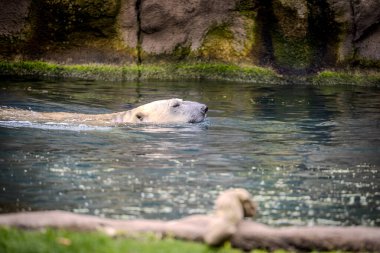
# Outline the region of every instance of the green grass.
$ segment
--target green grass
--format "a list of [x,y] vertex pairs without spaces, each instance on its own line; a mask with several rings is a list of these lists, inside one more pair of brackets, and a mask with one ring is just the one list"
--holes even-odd
[[121,66],[113,65],[92,64],[82,65],[62,65],[51,63],[36,61],[24,61],[16,62],[0,61],[0,75],[23,76],[59,78],[74,78],[96,80],[123,81],[128,80],[220,80],[243,81],[264,83],[269,82],[278,83],[282,79],[272,70],[254,66],[242,67],[237,65],[217,63],[184,63],[176,64],[172,63],[168,64],[148,64],[138,65],[134,64]]
[[[36,230],[25,230],[13,228],[0,227],[0,252],[3,253],[93,253],[245,253],[241,250],[233,248],[227,243],[220,247],[211,247],[201,243],[177,240],[172,238],[167,238],[161,239],[156,236],[150,235],[143,235],[131,237],[127,237],[121,235],[113,238],[99,232],[84,232],[52,229]],[[253,250],[249,253],[268,253],[264,250]],[[274,253],[286,253],[289,251],[279,250],[275,250]],[[343,253],[343,251],[332,251],[329,253]]]
[[170,73],[173,73],[173,79],[179,78],[180,79],[205,80],[216,80],[239,81],[245,81],[255,83],[280,83],[284,81],[283,79],[272,70],[268,68],[263,68],[255,66],[240,66],[231,64],[211,63],[196,63],[194,64],[179,64],[169,67]]
[[368,71],[334,71],[326,70],[319,73],[310,79],[313,84],[324,85],[348,85],[369,86],[380,86],[380,72]]
[[61,65],[53,63],[34,61],[0,61],[0,76],[21,76],[45,78],[73,78],[89,80],[124,81],[149,80],[172,80],[176,81],[185,80],[204,80],[233,81],[257,83],[271,83],[276,84],[298,82],[297,80],[319,85],[339,85],[343,84],[367,86],[380,86],[380,71],[355,70],[345,71],[334,71],[326,70],[305,78],[289,77],[280,75],[270,68],[265,68],[252,65],[243,65],[207,62],[146,64],[138,65],[134,64],[121,66],[115,65],[94,64],[72,65]]
[[53,63],[34,61],[26,61],[12,62],[0,61],[0,75],[23,76],[54,78],[73,78],[97,80],[105,80],[116,81],[125,79],[128,80],[135,80],[138,75],[138,67],[135,65],[131,65],[126,68],[119,66],[97,64],[75,65],[61,65]]
[[[153,236],[145,236],[132,239],[123,237],[112,238],[100,233],[94,232],[74,232],[70,231],[49,229],[41,231],[27,231],[18,229],[0,228],[0,252],[5,253],[46,253],[50,252],[59,253],[73,252],[78,253],[148,253],[152,252],[157,253],[169,253],[173,252],[184,253],[242,253],[242,251],[232,248],[227,244],[219,248],[213,248],[201,243],[189,242],[177,240],[169,238],[165,239],[159,239]],[[264,253],[265,251],[254,250],[253,253]]]

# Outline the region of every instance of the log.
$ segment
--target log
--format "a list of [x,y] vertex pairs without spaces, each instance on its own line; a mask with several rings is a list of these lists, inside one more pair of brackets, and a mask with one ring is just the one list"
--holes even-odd
[[[339,250],[361,252],[380,252],[380,228],[374,227],[340,227],[324,226],[302,227],[282,227],[278,228],[269,226],[248,220],[243,220],[238,224],[236,233],[230,239],[232,246],[243,250],[262,249],[272,250],[279,249],[284,249],[294,251],[307,251],[318,250],[322,251],[335,250]],[[169,221],[151,220],[118,220],[74,213],[62,211],[43,211],[39,212],[31,212],[8,214],[4,214],[0,215],[0,226],[5,226],[32,229],[52,228],[85,231],[100,231],[112,236],[118,235],[137,236],[143,233],[152,233],[160,236],[172,236],[179,239],[203,242],[207,227],[215,218],[213,215],[195,215],[176,220]]]

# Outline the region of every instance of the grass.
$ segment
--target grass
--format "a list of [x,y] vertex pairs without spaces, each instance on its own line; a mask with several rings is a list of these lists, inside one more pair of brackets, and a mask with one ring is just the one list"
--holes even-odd
[[59,78],[77,78],[81,79],[104,80],[116,81],[125,79],[130,80],[135,80],[138,75],[138,69],[137,65],[132,65],[127,68],[120,66],[97,64],[71,65],[61,65],[52,63],[37,61],[24,61],[14,62],[0,61],[0,75],[23,76]]
[[380,72],[378,71],[338,71],[334,71],[327,70],[320,72],[315,76],[310,79],[313,84],[324,85],[347,85],[370,86],[380,86]]
[[134,65],[136,64],[122,66],[112,65],[93,64],[81,65],[62,65],[51,63],[36,61],[24,61],[16,62],[0,61],[0,75],[41,77],[54,78],[75,78],[95,80],[123,81],[128,80],[226,80],[237,81],[260,82],[260,83],[271,82],[276,83],[281,82],[281,78],[273,70],[254,66],[241,66],[229,64],[215,63],[208,63],[152,64]]
[[263,68],[255,66],[241,66],[229,64],[211,63],[197,63],[193,64],[178,64],[172,67],[172,71],[170,72],[174,74],[174,79],[179,78],[179,79],[212,80],[242,81],[246,81],[256,83],[279,83],[284,82],[279,75],[278,75],[272,70],[268,68]]
[[343,84],[367,86],[380,86],[380,71],[353,70],[349,71],[336,71],[326,70],[306,78],[289,77],[280,75],[270,68],[265,68],[252,65],[243,65],[209,62],[176,63],[160,64],[146,64],[138,65],[134,64],[121,66],[116,65],[94,64],[72,65],[63,65],[52,63],[37,61],[0,61],[0,76],[13,76],[47,78],[73,78],[89,80],[124,81],[149,80],[173,80],[177,81],[182,80],[204,80],[233,81],[257,83],[270,83],[277,84],[298,82],[300,80],[305,80],[309,83],[320,85],[339,85]]
[[[177,240],[169,238],[165,239],[159,239],[153,236],[148,236],[136,238],[129,238],[119,237],[113,238],[97,232],[75,232],[63,230],[57,230],[49,229],[41,231],[30,231],[0,227],[0,252],[5,253],[46,253],[50,252],[59,253],[66,253],[70,252],[83,253],[115,253],[119,252],[124,253],[170,253],[174,252],[187,253],[242,253],[242,251],[232,248],[227,244],[219,248],[213,248],[201,243],[189,242]],[[255,250],[251,253],[264,253],[267,251]],[[285,251],[275,251],[279,253]]]

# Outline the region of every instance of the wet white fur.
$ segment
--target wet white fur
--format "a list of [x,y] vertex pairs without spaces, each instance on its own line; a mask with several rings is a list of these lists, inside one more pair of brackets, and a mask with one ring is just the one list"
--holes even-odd
[[0,119],[5,120],[39,122],[46,122],[69,123],[93,125],[100,125],[98,126],[132,123],[156,123],[160,124],[173,123],[197,123],[203,121],[206,116],[207,106],[198,102],[184,101],[182,99],[172,98],[174,99],[160,100],[145,104],[131,110],[122,112],[106,114],[85,114],[62,112],[37,112],[12,108],[0,108]]
[[236,232],[238,224],[246,217],[253,217],[256,211],[256,207],[254,203],[251,199],[249,192],[244,189],[237,188],[228,190],[221,193],[215,202],[215,209],[213,215],[212,213],[213,218],[207,228],[207,231],[204,237],[205,242],[210,245],[219,245],[232,236]]

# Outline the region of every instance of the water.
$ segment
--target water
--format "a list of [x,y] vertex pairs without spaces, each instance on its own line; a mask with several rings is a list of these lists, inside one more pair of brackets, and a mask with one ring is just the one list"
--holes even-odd
[[208,120],[200,124],[102,127],[56,123],[0,122],[0,212],[58,209],[122,219],[142,218],[157,219],[174,219],[192,214],[207,213],[212,210],[213,202],[219,192],[230,187],[243,187],[250,191],[260,207],[259,221],[271,225],[308,225],[315,224],[380,226],[380,88],[341,86],[336,87],[259,85],[215,82],[161,82],[121,83],[81,81],[13,81],[1,80],[0,85],[0,105],[39,111],[62,111],[86,113],[106,113],[123,110],[155,100],[176,97],[205,103],[209,106]]

